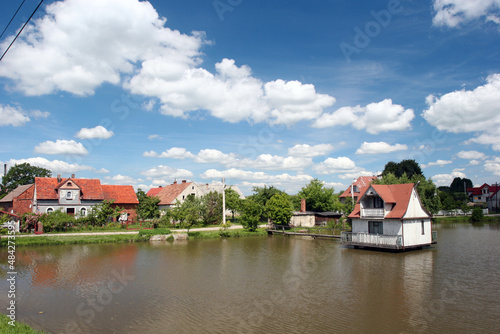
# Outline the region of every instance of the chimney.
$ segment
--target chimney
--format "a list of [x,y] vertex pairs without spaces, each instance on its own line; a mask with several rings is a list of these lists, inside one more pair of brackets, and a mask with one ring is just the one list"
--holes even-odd
[[71,178],[75,179],[73,178],[75,178],[75,174],[71,174]]
[[4,164],[4,177],[7,173],[7,164]]
[[173,185],[176,185],[177,183],[177,181],[175,181],[174,180]]
[[160,188],[162,188],[161,184],[159,187]]
[[301,207],[300,212],[306,212],[306,199],[301,199]]
[[182,180],[183,185],[185,182],[186,184],[186,180]]
[[62,178],[61,179],[61,174],[57,174],[57,181],[60,182],[61,182]]

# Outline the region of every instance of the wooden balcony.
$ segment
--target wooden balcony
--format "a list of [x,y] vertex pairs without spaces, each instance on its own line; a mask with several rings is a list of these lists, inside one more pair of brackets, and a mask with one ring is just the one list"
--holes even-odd
[[376,234],[362,233],[342,232],[341,237],[342,244],[355,246],[370,247],[380,248],[397,249],[403,249],[402,236],[400,235],[386,235]]
[[361,217],[367,218],[371,217],[372,218],[383,218],[384,216],[384,209],[382,208],[371,208],[367,209],[361,209]]

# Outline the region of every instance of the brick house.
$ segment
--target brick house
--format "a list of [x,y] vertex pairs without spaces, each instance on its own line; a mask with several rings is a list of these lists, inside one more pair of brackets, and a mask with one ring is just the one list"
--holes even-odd
[[0,209],[7,212],[12,214],[21,215],[28,212],[33,212],[32,206],[32,202],[34,193],[34,184],[28,184],[19,186],[14,190],[7,194],[4,198],[0,199]]

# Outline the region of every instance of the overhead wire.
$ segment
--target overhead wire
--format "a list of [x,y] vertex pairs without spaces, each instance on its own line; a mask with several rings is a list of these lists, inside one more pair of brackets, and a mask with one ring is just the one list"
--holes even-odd
[[29,22],[36,12],[43,2],[45,0],[41,0],[40,2],[31,15],[22,27],[13,40],[5,51],[0,58],[0,62],[1,61],[14,43],[17,39],[25,27]]
[[6,31],[17,14],[21,8],[25,1],[26,0],[23,0],[14,14],[7,25],[3,31],[0,36],[0,40],[1,39]]

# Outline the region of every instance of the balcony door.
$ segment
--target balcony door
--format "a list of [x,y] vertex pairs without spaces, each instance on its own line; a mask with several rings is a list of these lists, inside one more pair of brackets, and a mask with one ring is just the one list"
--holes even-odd
[[381,221],[369,221],[368,224],[369,222],[368,230],[369,234],[383,234],[383,222]]

